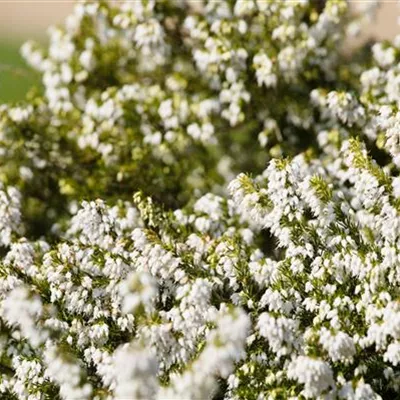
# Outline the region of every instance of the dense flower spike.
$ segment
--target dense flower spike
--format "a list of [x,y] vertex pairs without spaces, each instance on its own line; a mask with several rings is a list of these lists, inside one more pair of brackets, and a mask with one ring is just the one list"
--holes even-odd
[[400,110],[400,39],[346,51],[346,43],[373,15],[377,2],[350,5],[344,0],[313,1],[215,0],[139,0],[135,1],[78,3],[63,27],[50,28],[50,45],[45,51],[31,41],[24,45],[21,53],[42,76],[44,93],[32,92],[25,103],[0,105],[0,397],[6,399],[245,399],[396,399],[400,392],[400,270]]

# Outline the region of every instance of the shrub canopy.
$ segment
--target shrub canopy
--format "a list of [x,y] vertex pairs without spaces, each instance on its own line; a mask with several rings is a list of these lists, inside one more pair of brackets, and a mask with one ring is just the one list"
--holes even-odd
[[43,93],[33,89],[23,103],[0,105],[0,394],[5,399],[324,399],[395,399],[400,391],[400,79],[400,36],[389,42],[352,46],[351,38],[374,16],[375,2],[359,4],[359,10],[350,10],[347,1],[185,0],[139,0],[122,2],[85,2],[77,5],[63,27],[51,28],[48,49],[28,41],[21,49],[27,62],[42,75]]

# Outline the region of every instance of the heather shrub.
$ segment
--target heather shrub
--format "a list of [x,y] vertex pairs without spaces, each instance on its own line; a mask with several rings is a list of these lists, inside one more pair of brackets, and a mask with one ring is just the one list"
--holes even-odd
[[121,2],[80,2],[62,27],[50,28],[47,49],[29,41],[20,49],[29,64],[42,75],[43,91],[32,90],[23,103],[0,105],[0,392],[3,399],[354,399],[396,399],[400,391],[400,175],[400,36],[389,42],[352,45],[352,39],[373,17],[377,2],[350,5],[345,0],[309,1],[222,0],[218,1],[140,0]]

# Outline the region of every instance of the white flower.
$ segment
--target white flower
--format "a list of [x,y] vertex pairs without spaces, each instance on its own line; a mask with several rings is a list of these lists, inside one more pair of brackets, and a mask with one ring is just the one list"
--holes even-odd
[[60,389],[60,394],[63,399],[91,399],[92,388],[89,383],[84,383],[81,369],[77,363],[72,361],[71,360],[69,355],[64,355],[54,346],[50,345],[45,349],[44,358],[46,365],[45,375],[53,382],[59,385]]
[[311,398],[320,396],[330,388],[334,386],[333,374],[331,369],[328,364],[323,361],[304,356],[299,356],[290,363],[288,367],[288,378],[296,380],[301,384],[304,385],[304,389],[301,393],[307,398]]
[[124,313],[134,313],[142,305],[147,312],[151,312],[154,308],[156,297],[158,293],[156,280],[149,274],[145,272],[131,272],[125,280],[121,283],[120,290],[122,298],[122,309]]
[[277,83],[277,77],[275,73],[273,73],[273,65],[271,59],[264,53],[259,53],[255,55],[253,61],[256,72],[257,82],[259,86],[265,85],[267,87],[275,87]]
[[331,333],[328,329],[324,328],[320,330],[320,342],[324,348],[328,353],[333,362],[341,361],[345,362],[351,362],[356,352],[355,346],[353,340],[350,336],[343,332]]
[[115,220],[102,200],[97,200],[89,203],[85,201],[82,203],[82,207],[75,216],[71,219],[71,226],[68,232],[71,235],[80,232],[80,240],[85,244],[87,243],[96,244],[102,247],[107,248],[113,244],[113,230],[115,226]]
[[38,321],[42,315],[43,309],[42,303],[40,297],[36,295],[31,295],[29,291],[26,287],[21,286],[14,289],[7,295],[1,304],[1,313],[6,322],[11,326],[19,328],[23,337],[27,338],[33,347],[36,347],[43,343],[48,337],[48,332],[37,325]]
[[335,116],[341,121],[348,124],[350,126],[364,119],[365,112],[364,108],[357,103],[357,100],[349,93],[332,91],[328,93],[327,100],[327,104],[331,113]]
[[389,47],[385,49],[382,43],[377,43],[373,45],[372,49],[373,55],[377,63],[383,68],[391,66],[394,63],[395,59],[395,52],[394,48],[390,47]]
[[158,367],[156,359],[149,349],[144,348],[137,343],[132,343],[120,347],[116,350],[113,356],[114,371],[116,384],[115,383],[114,399],[142,399],[147,400],[154,399],[157,392],[158,386],[156,375],[158,371]]
[[390,344],[387,348],[386,352],[384,353],[384,357],[385,361],[389,361],[392,365],[397,366],[400,362],[400,343],[396,341],[396,342]]
[[262,313],[259,318],[257,326],[262,336],[266,338],[271,349],[278,357],[290,354],[297,345],[297,338],[299,325],[299,321],[294,320],[284,317],[275,318],[266,313]]
[[94,68],[96,64],[96,61],[92,51],[88,49],[82,52],[79,58],[79,60],[82,66],[88,71],[92,71]]
[[0,182],[0,245],[7,246],[11,243],[13,234],[21,234],[23,231],[23,227],[21,223],[21,194],[16,188],[10,187],[6,188]]

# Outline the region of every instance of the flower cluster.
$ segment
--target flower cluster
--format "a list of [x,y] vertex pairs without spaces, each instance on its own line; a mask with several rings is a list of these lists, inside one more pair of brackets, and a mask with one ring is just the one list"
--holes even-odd
[[30,41],[21,48],[25,58],[42,76],[43,90],[30,92],[25,102],[0,106],[0,397],[6,399],[249,399],[395,399],[400,394],[400,133],[400,39],[347,50],[348,41],[373,15],[377,2],[367,2],[354,11],[345,0],[314,1],[216,0],[139,0],[135,1],[78,3],[63,27],[51,28],[47,50]]

